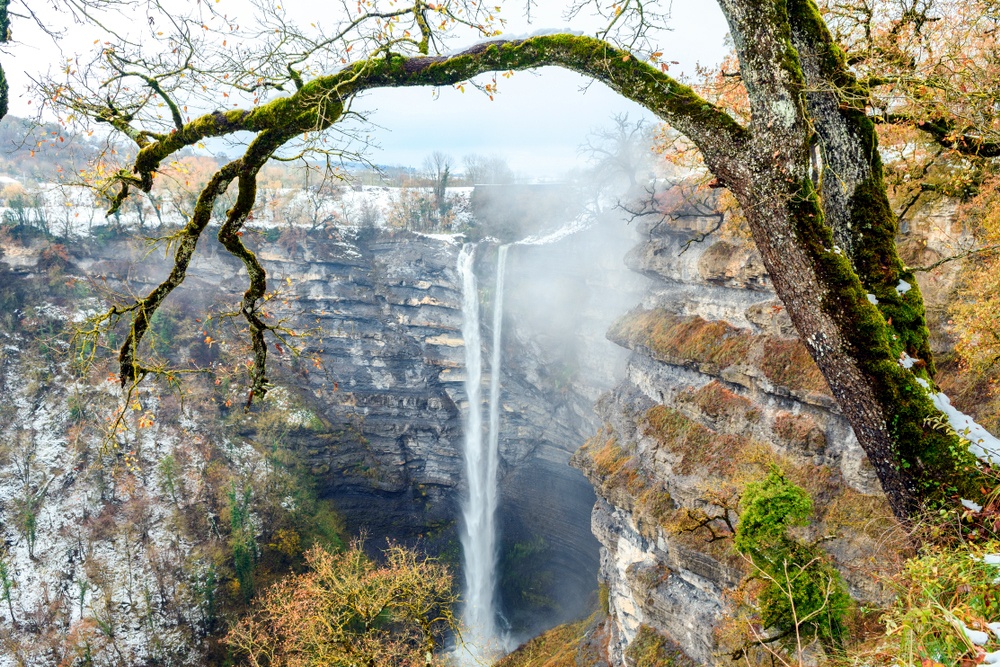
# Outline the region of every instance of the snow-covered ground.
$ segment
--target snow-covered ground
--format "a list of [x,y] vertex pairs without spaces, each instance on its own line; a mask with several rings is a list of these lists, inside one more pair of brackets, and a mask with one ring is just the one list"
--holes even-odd
[[[151,196],[134,192],[114,216],[107,217],[107,204],[97,199],[92,190],[84,187],[45,183],[29,191],[13,205],[10,200],[0,208],[0,220],[15,222],[22,220],[34,226],[44,226],[52,234],[64,239],[86,238],[101,226],[112,225],[129,230],[147,229],[153,232],[162,225],[176,227],[186,223],[193,201],[167,191]],[[432,188],[400,188],[384,186],[340,187],[318,192],[297,188],[259,188],[257,204],[248,226],[260,229],[293,228],[317,229],[332,226],[367,227],[384,227],[394,223],[401,227],[402,217],[417,199],[433,201]],[[471,221],[470,201],[473,187],[454,187],[447,189],[446,196],[450,209],[447,225],[457,230]],[[20,185],[13,178],[8,185]]]

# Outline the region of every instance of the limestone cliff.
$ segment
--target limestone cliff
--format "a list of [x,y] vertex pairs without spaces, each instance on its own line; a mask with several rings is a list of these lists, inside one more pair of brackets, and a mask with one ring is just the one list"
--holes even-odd
[[[628,255],[629,266],[653,281],[641,305],[614,323],[608,337],[631,352],[624,378],[597,403],[603,426],[572,459],[598,489],[591,525],[601,544],[601,580],[609,589],[609,658],[612,665],[625,664],[626,649],[645,625],[671,638],[691,657],[704,664],[730,660],[726,654],[742,642],[732,620],[740,582],[749,572],[749,565],[732,551],[729,536],[737,520],[736,501],[741,487],[776,463],[814,498],[817,510],[805,537],[820,539],[857,600],[880,600],[885,596],[872,575],[895,567],[902,544],[872,468],[774,294],[754,248],[731,224],[698,243],[686,242],[716,227],[716,216],[680,210],[665,223],[645,225],[643,242]],[[901,241],[913,256],[943,257],[956,234],[946,203],[918,208]],[[939,321],[959,267],[950,264],[937,272],[920,274],[932,317]],[[934,340],[939,350],[947,348],[948,338],[939,327]]]
[[[462,488],[461,413],[465,406],[461,297],[456,266],[460,243],[457,238],[345,227],[296,242],[252,240],[271,273],[271,315],[302,334],[299,357],[282,346],[271,347],[273,392],[249,417],[227,369],[245,358],[234,337],[220,343],[219,318],[204,322],[204,313],[225,313],[244,288],[240,265],[210,242],[200,249],[184,286],[153,325],[153,349],[166,358],[213,369],[215,382],[193,376],[180,403],[169,393],[144,395],[136,410],[149,415],[149,427],[135,432],[131,450],[102,450],[102,434],[92,423],[113,412],[114,396],[102,377],[77,378],[62,351],[45,346],[98,306],[93,290],[145,290],[162,278],[168,266],[136,238],[85,240],[70,248],[38,240],[6,244],[0,261],[5,299],[11,302],[2,325],[4,395],[0,409],[13,417],[0,427],[0,556],[16,581],[11,598],[16,622],[3,637],[28,664],[93,646],[101,664],[140,664],[149,658],[194,665],[204,660],[207,639],[223,627],[215,586],[228,586],[227,595],[240,599],[239,581],[220,568],[235,540],[230,524],[243,496],[261,551],[259,561],[279,571],[297,502],[293,485],[272,461],[278,448],[297,452],[321,498],[331,499],[352,534],[364,531],[375,548],[387,538],[416,542],[459,563],[455,525]],[[532,262],[546,264],[547,250],[525,247],[511,254],[511,300],[502,384],[501,521],[506,548],[530,544],[530,581],[510,584],[534,604],[534,614],[511,617],[521,628],[547,626],[579,614],[596,585],[598,546],[588,527],[593,488],[567,461],[596,423],[591,400],[611,383],[615,354],[594,355],[604,384],[594,386],[584,358],[575,365],[546,363],[550,350],[611,346],[598,335],[609,324],[605,298],[581,296],[573,306],[587,317],[605,318],[595,326],[579,327],[580,316],[566,321],[578,342],[540,332],[517,310],[534,301],[532,279],[518,271]],[[477,254],[486,302],[497,249],[483,242]],[[545,282],[578,285],[577,275],[566,264],[549,262]],[[584,259],[579,238],[561,251]],[[31,505],[31,535],[17,523]],[[613,289],[597,277],[584,290]],[[260,505],[264,487],[279,496]],[[506,565],[524,571],[524,561]]]

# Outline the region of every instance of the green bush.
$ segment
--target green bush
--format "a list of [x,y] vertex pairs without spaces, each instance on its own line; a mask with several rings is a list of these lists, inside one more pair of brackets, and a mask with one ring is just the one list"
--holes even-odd
[[763,586],[758,597],[762,625],[777,632],[786,646],[818,640],[828,647],[840,643],[851,601],[839,573],[832,567],[823,551],[816,546],[790,537],[788,528],[805,526],[812,511],[812,501],[804,490],[786,479],[775,466],[764,480],[747,484],[740,502],[740,518],[734,537],[734,547],[750,559]]

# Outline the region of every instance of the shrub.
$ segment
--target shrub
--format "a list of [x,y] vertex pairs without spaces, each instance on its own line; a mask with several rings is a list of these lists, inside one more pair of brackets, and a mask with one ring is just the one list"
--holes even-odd
[[642,625],[634,640],[629,645],[625,654],[628,667],[694,667],[698,664],[683,652],[677,643],[666,637],[647,625]]
[[825,554],[816,545],[803,542],[790,536],[788,529],[805,525],[812,511],[812,500],[804,490],[789,481],[777,467],[773,467],[765,479],[747,484],[740,502],[740,519],[734,537],[734,547],[751,561],[756,571],[755,576],[764,582],[757,597],[762,627],[778,632],[774,637],[800,655],[805,644],[817,640],[828,647],[840,643],[851,601],[840,575],[829,563]]
[[[928,660],[949,665],[958,664],[974,664],[980,661],[979,650],[973,645],[964,629],[987,631],[987,622],[1000,620],[1000,594],[996,582],[1000,574],[1000,566],[985,562],[984,555],[1000,553],[1000,541],[993,540],[980,544],[959,543],[950,547],[928,546],[916,557],[909,560],[897,580],[899,593],[895,603],[887,612],[884,618],[891,646],[885,648],[907,664],[919,664]],[[986,651],[997,651],[1000,647],[993,632],[987,632],[990,641],[984,646]]]
[[316,546],[307,553],[308,571],[285,579],[271,587],[256,604],[253,612],[234,625],[225,639],[227,645],[254,667],[356,665],[375,667],[401,667],[405,665],[424,665],[445,632],[457,627],[451,608],[457,600],[450,572],[437,561],[420,557],[414,551],[392,544],[384,553],[384,563],[377,563],[366,556],[359,541],[342,552],[336,554]]

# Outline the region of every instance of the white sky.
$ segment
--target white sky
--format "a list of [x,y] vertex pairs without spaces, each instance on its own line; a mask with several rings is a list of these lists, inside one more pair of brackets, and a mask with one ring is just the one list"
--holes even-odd
[[[626,111],[633,118],[653,118],[647,111],[596,83],[584,90],[588,81],[579,75],[555,68],[546,68],[535,73],[518,72],[509,80],[500,79],[500,93],[493,101],[467,86],[465,94],[449,87],[435,92],[428,88],[393,89],[371,92],[355,105],[356,110],[364,110],[378,127],[372,129],[373,140],[382,147],[370,156],[377,163],[419,166],[427,155],[438,149],[450,154],[460,162],[462,155],[475,153],[503,155],[520,174],[533,177],[556,176],[578,164],[577,150],[592,129],[608,124],[612,115]],[[725,21],[716,3],[710,0],[672,0],[672,30],[662,41],[663,60],[680,62],[671,68],[672,75],[693,74],[695,63],[715,64],[724,56]],[[29,115],[28,97],[23,95],[30,74],[58,67],[59,53],[48,38],[32,32],[15,18],[13,35],[21,40],[2,61],[11,85],[11,114]],[[562,18],[563,3],[551,0],[538,0],[530,26],[514,10],[507,13],[509,35],[568,25]],[[60,46],[66,56],[89,47],[94,39],[93,30],[83,26],[70,26]],[[286,7],[294,13],[313,11],[317,0],[286,0]],[[591,33],[596,25],[583,17],[567,27]]]

